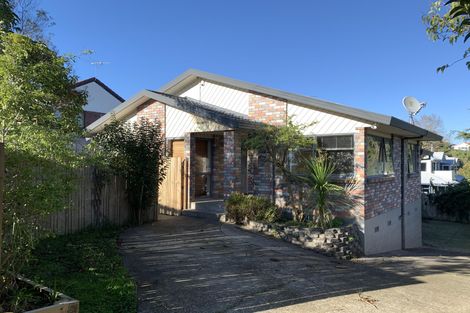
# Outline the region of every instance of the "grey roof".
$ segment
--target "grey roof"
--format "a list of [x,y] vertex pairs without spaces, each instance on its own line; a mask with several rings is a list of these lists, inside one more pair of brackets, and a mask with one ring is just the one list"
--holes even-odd
[[260,126],[260,123],[250,120],[245,115],[229,110],[225,109],[203,102],[184,97],[176,96],[156,91],[148,90],[143,90],[132,98],[126,101],[96,121],[87,128],[89,132],[94,133],[100,130],[114,114],[118,119],[120,113],[121,113],[132,104],[137,105],[151,99],[158,101],[172,107],[215,122],[234,129],[242,128],[245,129],[253,129]]
[[[154,96],[159,95],[165,99],[172,99],[174,105],[179,104],[181,108],[188,108],[192,104],[204,109],[205,112],[214,112],[234,118],[242,118],[247,121],[246,116],[233,112],[221,109],[216,106],[194,100],[186,99],[186,103],[180,96],[178,100],[171,95],[188,88],[189,85],[197,83],[200,79],[213,82],[221,85],[255,93],[269,96],[298,105],[339,116],[371,124],[391,133],[398,133],[405,137],[420,140],[442,140],[441,136],[406,122],[395,117],[376,113],[309,97],[291,93],[246,82],[210,73],[194,69],[190,69],[160,88],[158,92],[147,90],[145,92],[152,93]],[[122,112],[127,112],[129,106],[134,107],[136,101],[144,95],[142,92],[117,107],[111,112],[107,114],[91,125],[87,128],[93,132],[98,127],[104,123],[113,114],[117,115]]]

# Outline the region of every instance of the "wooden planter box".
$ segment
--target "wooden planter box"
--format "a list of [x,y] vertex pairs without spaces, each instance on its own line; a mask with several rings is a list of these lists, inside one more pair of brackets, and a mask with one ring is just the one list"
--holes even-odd
[[[53,304],[46,307],[36,309],[24,312],[27,313],[79,313],[79,301],[71,298],[61,293],[57,293],[57,300]],[[47,287],[38,284],[26,278],[20,276],[18,279],[23,282],[32,286],[40,292],[46,293],[50,295],[54,294],[53,290]]]

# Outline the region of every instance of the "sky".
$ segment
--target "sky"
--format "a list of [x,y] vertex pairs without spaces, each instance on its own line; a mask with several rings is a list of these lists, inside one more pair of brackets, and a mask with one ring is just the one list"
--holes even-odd
[[[186,1],[137,0],[133,1],[113,0],[82,0],[78,1],[56,0],[43,0],[38,3],[53,17],[56,25],[49,29],[54,44],[60,53],[72,53],[78,56],[83,50],[92,49],[94,54],[80,56],[74,66],[76,74],[82,79],[96,76],[124,98],[128,98],[143,89],[157,89],[189,68],[194,68],[266,86],[393,116],[407,120],[407,114],[401,103],[403,96],[411,95],[428,104],[420,114],[436,114],[442,118],[447,132],[470,128],[470,73],[463,63],[451,67],[443,74],[436,74],[437,67],[460,58],[464,49],[462,44],[452,46],[441,42],[433,42],[428,39],[422,17],[428,10],[431,0],[365,1],[331,0],[327,1],[301,0],[204,0]],[[103,62],[93,66],[92,62]]]

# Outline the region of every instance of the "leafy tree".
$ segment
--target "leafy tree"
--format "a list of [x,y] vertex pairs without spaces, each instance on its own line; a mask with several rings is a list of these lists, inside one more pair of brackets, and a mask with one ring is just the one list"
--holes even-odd
[[[435,41],[440,40],[453,44],[457,43],[461,38],[465,44],[470,38],[470,0],[450,0],[445,2],[441,0],[437,0],[432,3],[428,14],[423,17],[423,21],[427,24],[427,32],[430,38]],[[443,65],[437,68],[437,72],[443,72],[449,67],[464,60],[468,69],[470,69],[470,61],[467,60],[470,56],[470,47],[466,48],[461,58],[449,64]]]
[[94,137],[89,149],[97,165],[103,170],[108,170],[125,178],[127,182],[127,193],[129,202],[133,212],[132,221],[139,224],[144,223],[144,216],[150,209],[154,208],[154,219],[157,220],[158,198],[158,189],[165,177],[166,173],[167,159],[165,149],[165,140],[159,121],[150,121],[146,119],[142,119],[133,124],[121,122],[116,120],[109,124],[99,133]]
[[294,219],[303,221],[302,194],[301,188],[297,188],[297,192],[294,191],[295,185],[299,182],[297,176],[291,170],[290,162],[294,158],[300,156],[302,152],[302,148],[310,148],[310,153],[313,153],[312,147],[314,139],[303,134],[304,130],[311,125],[295,125],[290,117],[286,124],[281,126],[266,125],[260,128],[256,131],[250,134],[244,142],[244,146],[249,150],[255,150],[266,155],[267,161],[273,164],[280,173],[287,184],[288,194],[287,204],[293,208]]
[[75,177],[70,169],[79,164],[80,159],[75,152],[72,143],[80,132],[77,118],[86,102],[86,96],[73,90],[77,79],[72,73],[71,60],[60,56],[46,46],[19,34],[2,32],[0,36],[0,142],[6,146],[6,167],[4,209],[3,232],[0,233],[0,240],[3,244],[0,257],[0,299],[13,281],[7,272],[16,272],[27,259],[34,244],[34,234],[39,230],[35,217],[68,207],[68,197],[75,184]]
[[8,0],[0,0],[0,31],[12,31],[14,27],[18,21],[18,17],[14,12],[14,7],[10,1]]

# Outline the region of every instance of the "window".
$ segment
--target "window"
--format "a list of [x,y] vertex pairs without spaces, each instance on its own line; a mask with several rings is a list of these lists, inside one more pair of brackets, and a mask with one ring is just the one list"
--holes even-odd
[[350,175],[354,174],[354,141],[352,135],[347,135],[343,136],[332,136],[318,137],[317,140],[319,150],[325,152],[329,160],[331,160],[335,165],[335,174],[343,176],[344,175]]
[[381,175],[391,175],[394,173],[393,166],[393,147],[391,139],[370,135],[366,135],[366,173],[368,176]]
[[418,145],[414,144],[408,144],[407,147],[408,147],[407,151],[408,161],[408,173],[416,173],[418,168],[417,163],[418,165],[419,160],[418,151]]
[[307,159],[307,160],[314,156],[314,146],[309,147],[311,148],[302,148],[297,151],[290,152],[289,155],[289,159],[290,171],[295,174],[301,174],[306,172],[307,170],[304,160]]
[[422,164],[421,162],[421,172],[426,172],[427,168],[427,164],[423,162]]

